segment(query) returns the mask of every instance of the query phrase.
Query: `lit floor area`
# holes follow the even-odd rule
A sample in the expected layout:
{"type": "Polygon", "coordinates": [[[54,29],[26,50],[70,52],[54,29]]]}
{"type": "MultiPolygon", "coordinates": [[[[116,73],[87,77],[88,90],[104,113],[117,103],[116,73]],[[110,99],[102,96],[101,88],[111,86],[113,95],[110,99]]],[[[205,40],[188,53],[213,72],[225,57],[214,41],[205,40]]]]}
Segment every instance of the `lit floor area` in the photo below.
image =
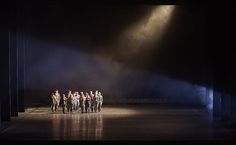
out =
{"type": "Polygon", "coordinates": [[[1,130],[0,139],[23,140],[201,140],[234,139],[235,130],[221,127],[212,121],[209,113],[202,109],[190,108],[177,106],[153,105],[146,105],[136,104],[134,105],[109,105],[103,107],[102,112],[96,113],[84,113],[76,112],[63,114],[61,108],[58,112],[54,113],[51,112],[49,107],[27,108],[25,113],[20,113],[18,117],[13,117],[11,122],[1,124],[1,130]]]}

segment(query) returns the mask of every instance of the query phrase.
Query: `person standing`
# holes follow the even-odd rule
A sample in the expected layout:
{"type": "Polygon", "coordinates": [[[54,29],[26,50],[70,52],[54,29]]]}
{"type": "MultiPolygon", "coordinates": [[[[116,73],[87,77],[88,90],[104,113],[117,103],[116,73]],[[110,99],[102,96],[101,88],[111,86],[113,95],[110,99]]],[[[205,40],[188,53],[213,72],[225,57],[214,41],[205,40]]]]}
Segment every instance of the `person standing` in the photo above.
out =
{"type": "Polygon", "coordinates": [[[103,97],[100,91],[98,94],[99,100],[99,104],[98,111],[100,112],[102,107],[103,101],[103,97]]]}
{"type": "Polygon", "coordinates": [[[76,110],[79,110],[80,106],[80,97],[79,92],[76,92],[76,110]]]}
{"type": "Polygon", "coordinates": [[[85,101],[86,104],[85,105],[87,114],[89,112],[91,112],[91,99],[88,92],[86,92],[86,103],[85,101]]]}
{"type": "Polygon", "coordinates": [[[98,90],[96,90],[95,93],[95,112],[98,112],[99,104],[99,99],[98,90]]]}
{"type": "Polygon", "coordinates": [[[85,111],[85,104],[86,98],[83,92],[81,92],[81,97],[80,101],[81,105],[81,110],[83,114],[85,111]]]}
{"type": "Polygon", "coordinates": [[[65,112],[67,105],[67,98],[64,93],[62,99],[63,100],[62,104],[62,108],[64,115],[65,113],[65,112]]]}
{"type": "Polygon", "coordinates": [[[73,100],[73,95],[69,89],[69,91],[67,97],[67,110],[68,112],[72,112],[72,105],[73,101],[72,98],[73,100]]]}
{"type": "Polygon", "coordinates": [[[54,93],[52,93],[51,96],[51,108],[52,112],[56,112],[57,110],[57,102],[56,97],[54,93]]]}
{"type": "Polygon", "coordinates": [[[91,112],[95,112],[95,99],[94,95],[92,91],[90,91],[91,105],[91,112]]]}
{"type": "Polygon", "coordinates": [[[57,101],[56,110],[59,108],[61,97],[60,98],[60,94],[57,89],[56,91],[55,89],[56,103],[57,101]]]}

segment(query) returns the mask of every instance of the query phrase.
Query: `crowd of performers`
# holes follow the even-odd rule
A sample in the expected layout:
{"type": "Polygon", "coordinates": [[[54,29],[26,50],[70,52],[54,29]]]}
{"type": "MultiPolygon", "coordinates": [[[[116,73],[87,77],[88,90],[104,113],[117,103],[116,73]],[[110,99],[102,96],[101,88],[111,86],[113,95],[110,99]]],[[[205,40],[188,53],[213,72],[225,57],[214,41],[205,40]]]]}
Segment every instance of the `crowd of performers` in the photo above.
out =
{"type": "Polygon", "coordinates": [[[60,105],[61,105],[63,113],[67,112],[80,111],[83,113],[96,112],[100,112],[102,108],[103,101],[103,97],[101,93],[97,89],[94,94],[91,90],[90,93],[86,92],[85,91],[85,95],[84,92],[75,92],[73,94],[70,90],[66,96],[66,94],[62,94],[62,97],[57,89],[56,91],[51,94],[51,108],[52,112],[56,112],[58,109],[60,105]]]}

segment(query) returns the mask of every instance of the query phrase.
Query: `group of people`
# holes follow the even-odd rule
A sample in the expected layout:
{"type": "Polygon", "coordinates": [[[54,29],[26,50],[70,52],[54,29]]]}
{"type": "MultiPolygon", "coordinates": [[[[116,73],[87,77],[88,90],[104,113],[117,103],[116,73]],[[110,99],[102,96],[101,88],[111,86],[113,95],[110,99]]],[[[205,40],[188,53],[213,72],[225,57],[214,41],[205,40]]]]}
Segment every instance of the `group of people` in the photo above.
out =
{"type": "Polygon", "coordinates": [[[86,92],[85,91],[85,95],[84,92],[76,92],[72,93],[70,89],[68,93],[69,94],[62,94],[62,98],[58,90],[55,90],[51,95],[51,108],[52,112],[56,112],[61,104],[63,113],[67,112],[80,111],[83,113],[96,112],[100,112],[102,108],[103,101],[103,97],[101,93],[97,89],[94,94],[91,90],[90,93],[86,92]]]}

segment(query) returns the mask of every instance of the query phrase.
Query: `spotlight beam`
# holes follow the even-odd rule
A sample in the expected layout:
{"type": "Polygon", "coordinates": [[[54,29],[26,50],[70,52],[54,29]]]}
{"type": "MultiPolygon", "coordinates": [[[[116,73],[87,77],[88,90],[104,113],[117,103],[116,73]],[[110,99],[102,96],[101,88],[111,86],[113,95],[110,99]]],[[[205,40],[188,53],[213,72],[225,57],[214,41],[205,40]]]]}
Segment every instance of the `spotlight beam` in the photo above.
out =
{"type": "Polygon", "coordinates": [[[148,16],[140,20],[139,22],[132,26],[127,28],[120,36],[119,42],[120,46],[119,46],[121,49],[124,48],[129,52],[133,53],[138,52],[143,48],[145,47],[146,48],[151,45],[155,42],[162,36],[165,31],[175,6],[173,5],[164,5],[162,6],[158,6],[153,9],[148,16]]]}

